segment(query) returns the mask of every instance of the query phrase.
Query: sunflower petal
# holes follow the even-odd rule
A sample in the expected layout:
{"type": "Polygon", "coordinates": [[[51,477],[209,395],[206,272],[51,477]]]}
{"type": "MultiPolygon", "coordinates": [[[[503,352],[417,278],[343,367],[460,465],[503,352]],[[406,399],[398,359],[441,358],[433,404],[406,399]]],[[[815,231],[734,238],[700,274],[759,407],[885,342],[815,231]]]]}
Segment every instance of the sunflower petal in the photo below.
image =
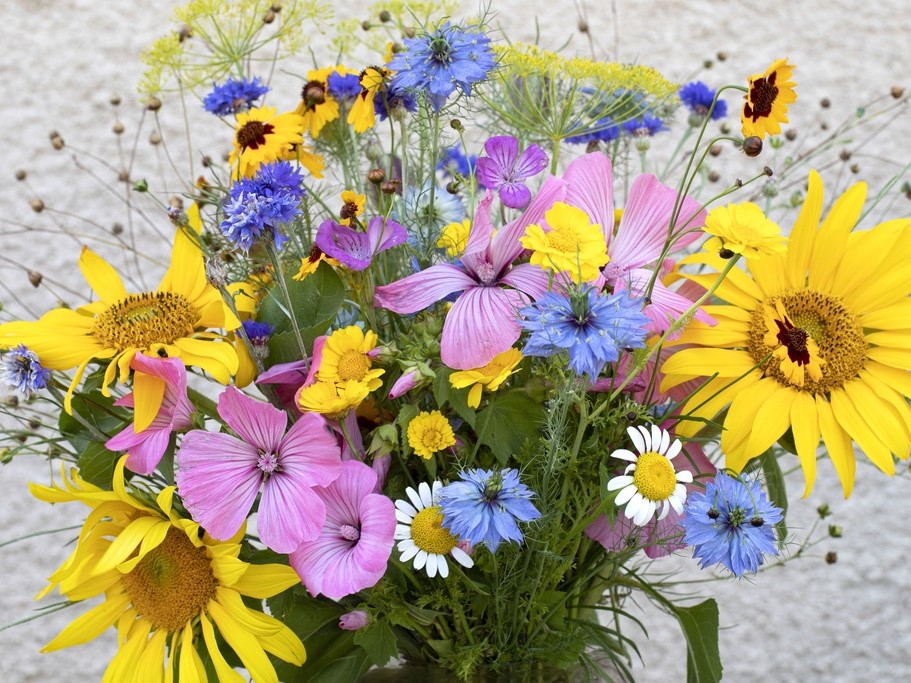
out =
{"type": "Polygon", "coordinates": [[[111,304],[127,296],[127,292],[120,277],[112,266],[84,245],[79,260],[79,267],[84,277],[95,293],[106,303],[111,304]]]}
{"type": "Polygon", "coordinates": [[[812,395],[804,391],[796,391],[790,410],[790,422],[798,457],[805,477],[805,489],[802,497],[806,498],[811,491],[815,481],[816,473],[816,459],[820,436],[819,417],[817,413],[816,403],[812,395]]]}
{"type": "Polygon", "coordinates": [[[808,270],[823,206],[823,186],[821,178],[817,171],[811,170],[809,174],[807,194],[796,222],[790,233],[787,260],[789,282],[790,288],[799,289],[806,287],[806,274],[808,270]]]}
{"type": "Polygon", "coordinates": [[[830,394],[830,401],[834,417],[869,459],[886,474],[893,475],[895,470],[894,461],[888,448],[876,434],[847,393],[844,387],[833,390],[830,394]]]}
{"type": "Polygon", "coordinates": [[[837,199],[822,224],[815,240],[812,258],[812,265],[808,277],[808,286],[819,291],[828,292],[832,291],[834,277],[842,257],[845,253],[849,235],[856,224],[865,201],[867,192],[866,183],[860,182],[852,186],[837,199]]]}
{"type": "Polygon", "coordinates": [[[46,653],[77,645],[83,644],[96,638],[116,623],[119,617],[130,604],[130,598],[125,592],[103,602],[77,618],[72,622],[41,650],[46,653]]]}
{"type": "Polygon", "coordinates": [[[211,601],[208,606],[208,612],[214,623],[218,626],[219,632],[241,660],[248,671],[252,679],[260,683],[278,683],[278,678],[274,668],[258,639],[244,628],[226,608],[216,601],[211,601]]]}
{"type": "Polygon", "coordinates": [[[830,404],[822,396],[816,396],[817,411],[820,421],[820,429],[825,447],[842,484],[843,492],[846,499],[850,496],[854,485],[856,463],[854,453],[854,446],[850,437],[836,420],[830,404]]]}
{"type": "MultiPolygon", "coordinates": [[[[224,658],[219,649],[213,626],[205,614],[200,614],[200,624],[209,655],[215,669],[216,674],[220,683],[245,683],[246,679],[233,669],[224,658]]],[[[210,605],[215,603],[210,601],[210,605]]]]}

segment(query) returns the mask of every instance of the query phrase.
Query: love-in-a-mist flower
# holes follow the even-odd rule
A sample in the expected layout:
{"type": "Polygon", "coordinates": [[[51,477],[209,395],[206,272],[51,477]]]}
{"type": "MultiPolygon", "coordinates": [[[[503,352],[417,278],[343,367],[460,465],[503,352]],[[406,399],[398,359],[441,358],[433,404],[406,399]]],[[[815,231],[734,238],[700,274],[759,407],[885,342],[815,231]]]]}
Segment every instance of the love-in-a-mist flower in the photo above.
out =
{"type": "Polygon", "coordinates": [[[497,391],[500,387],[517,369],[523,357],[522,352],[516,348],[510,348],[492,359],[488,364],[479,368],[454,372],[449,376],[450,383],[454,388],[461,389],[470,386],[467,401],[468,405],[474,409],[479,407],[483,389],[491,392],[497,391]]]}
{"type": "Polygon", "coordinates": [[[494,57],[489,38],[478,28],[474,27],[466,29],[447,22],[430,34],[404,39],[405,50],[395,53],[387,68],[395,73],[391,80],[394,86],[427,93],[432,109],[439,111],[445,104],[450,95],[458,88],[466,95],[470,95],[472,85],[485,79],[495,65],[494,57]]]}
{"type": "Polygon", "coordinates": [[[236,177],[250,177],[254,175],[261,164],[283,159],[291,153],[293,146],[303,146],[303,118],[293,112],[278,114],[275,107],[259,107],[238,114],[234,138],[234,147],[229,158],[229,164],[237,169],[236,177]]]}
{"type": "Polygon", "coordinates": [[[531,201],[531,192],[526,186],[523,181],[536,175],[546,168],[548,161],[546,153],[536,144],[529,144],[519,156],[519,140],[512,136],[493,136],[485,142],[484,149],[488,156],[477,158],[477,179],[480,184],[497,192],[503,205],[516,209],[524,209],[531,201]]]}
{"type": "Polygon", "coordinates": [[[694,557],[700,560],[700,568],[720,563],[739,578],[748,572],[755,573],[764,562],[764,555],[778,555],[774,525],[782,519],[782,510],[770,502],[758,481],[732,477],[723,471],[718,471],[713,481],[707,482],[705,492],[692,492],[685,506],[686,514],[680,525],[685,529],[684,542],[694,546],[694,557]]]}
{"type": "Polygon", "coordinates": [[[222,394],[218,403],[218,414],[237,436],[194,429],[185,435],[176,456],[178,468],[176,475],[178,490],[188,511],[215,539],[231,538],[244,523],[261,489],[262,495],[258,509],[257,526],[261,541],[276,552],[292,553],[302,542],[312,540],[319,535],[325,520],[325,504],[312,488],[316,486],[327,486],[337,479],[341,471],[340,450],[323,417],[313,413],[304,414],[286,431],[288,416],[284,411],[250,397],[230,385],[222,394]]]}
{"type": "Polygon", "coordinates": [[[199,523],[182,516],[174,504],[174,486],[166,487],[152,500],[145,490],[141,498],[129,493],[124,479],[124,457],[115,466],[111,491],[103,490],[81,479],[74,469],[69,477],[61,464],[63,485],[44,486],[29,484],[33,495],[44,502],[55,503],[80,501],[91,509],[70,557],[51,575],[49,586],[37,597],[43,597],[56,587],[72,603],[103,596],[103,601],[81,615],[42,649],[45,653],[88,642],[112,627],[118,631],[118,648],[102,679],[106,682],[135,680],[164,681],[179,670],[181,682],[203,683],[209,680],[200,654],[204,652],[218,681],[238,681],[234,663],[241,663],[254,681],[278,681],[268,653],[299,667],[306,659],[304,647],[297,635],[279,620],[248,605],[250,599],[254,605],[299,583],[299,578],[292,568],[280,563],[253,564],[240,560],[245,525],[223,542],[201,532],[199,523]]]}
{"type": "Polygon", "coordinates": [[[594,281],[600,273],[600,268],[608,263],[609,258],[601,226],[592,222],[582,209],[557,201],[544,215],[548,230],[541,225],[535,224],[529,225],[520,241],[523,247],[532,251],[530,262],[547,271],[558,273],[566,272],[575,283],[594,281]]]}
{"type": "Polygon", "coordinates": [[[319,536],[312,540],[303,542],[289,557],[291,565],[297,571],[310,594],[316,596],[322,594],[331,599],[337,600],[375,585],[383,575],[393,547],[396,518],[394,505],[388,497],[374,492],[378,475],[368,466],[356,460],[343,461],[340,476],[328,486],[314,489],[325,505],[326,518],[319,536]]]}
{"type": "Polygon", "coordinates": [[[33,392],[45,388],[52,372],[41,365],[38,356],[24,345],[20,344],[4,353],[0,362],[0,379],[11,389],[24,396],[28,396],[33,392]]]}
{"type": "Polygon", "coordinates": [[[138,392],[140,397],[161,396],[157,412],[137,409],[135,421],[104,444],[111,451],[127,451],[126,467],[130,470],[142,474],[152,474],[168,447],[172,432],[186,429],[191,426],[190,416],[195,409],[187,397],[187,373],[183,362],[178,358],[163,358],[136,353],[132,359],[134,391],[114,403],[119,406],[135,407],[135,397],[138,392]],[[144,387],[147,391],[140,391],[139,387],[144,387]]]}
{"type": "Polygon", "coordinates": [[[629,427],[627,431],[638,453],[625,449],[618,449],[610,453],[612,457],[630,462],[623,475],[612,478],[607,485],[608,491],[619,491],[615,501],[616,506],[625,506],[624,515],[639,526],[643,526],[658,513],[658,520],[665,518],[671,508],[681,514],[686,497],[685,483],[693,482],[692,473],[685,470],[677,472],[671,462],[681,451],[682,445],[679,439],[671,439],[669,432],[655,425],[641,426],[629,427]]]}
{"type": "Polygon", "coordinates": [[[416,490],[410,486],[405,489],[408,500],[400,499],[395,501],[397,524],[394,537],[398,540],[397,549],[400,553],[399,562],[412,562],[415,569],[420,570],[425,569],[430,579],[439,574],[443,579],[449,576],[448,556],[464,567],[469,568],[473,567],[474,561],[459,545],[459,539],[443,526],[443,516],[439,501],[439,495],[442,485],[439,481],[434,481],[432,486],[422,481],[416,490]]]}
{"type": "Polygon", "coordinates": [[[716,207],[707,215],[703,230],[714,237],[706,241],[703,248],[711,252],[718,253],[723,249],[742,255],[746,258],[757,258],[763,255],[783,253],[787,250],[787,240],[781,233],[781,228],[773,221],[767,218],[759,206],[751,202],[716,207]]]}
{"type": "Polygon", "coordinates": [[[325,254],[352,270],[361,271],[369,267],[376,254],[406,242],[408,238],[407,230],[396,222],[378,215],[369,221],[366,232],[342,225],[331,220],[323,222],[319,227],[316,237],[316,245],[325,254]]]}
{"type": "Polygon", "coordinates": [[[515,469],[488,470],[472,469],[459,473],[461,481],[456,481],[445,486],[439,491],[439,499],[443,517],[443,525],[461,540],[477,545],[482,543],[494,554],[503,541],[521,543],[524,537],[518,523],[538,519],[541,515],[532,502],[535,493],[520,481],[519,472],[515,469]]]}
{"type": "Polygon", "coordinates": [[[595,381],[607,363],[617,361],[621,349],[644,348],[648,319],[641,311],[641,302],[630,298],[626,292],[609,295],[599,295],[591,288],[566,294],[547,292],[532,304],[520,310],[522,327],[531,333],[522,352],[526,355],[547,357],[564,350],[569,353],[570,367],[578,376],[587,372],[591,380],[595,381]]]}
{"type": "Polygon", "coordinates": [[[415,453],[423,458],[428,459],[435,453],[455,445],[456,441],[450,422],[438,409],[430,412],[422,411],[410,421],[407,430],[408,443],[415,453]]]}
{"type": "Polygon", "coordinates": [[[715,101],[716,91],[701,81],[692,81],[681,87],[678,92],[681,102],[689,109],[691,113],[703,119],[708,115],[711,107],[711,120],[717,120],[727,115],[727,103],[721,99],[714,103],[714,109],[711,104],[715,101]]]}
{"type": "Polygon", "coordinates": [[[794,68],[786,59],[777,60],[763,73],[751,75],[748,80],[748,92],[744,97],[745,101],[741,115],[743,137],[756,136],[762,139],[766,134],[777,135],[781,130],[780,123],[788,123],[787,110],[789,104],[795,102],[797,98],[794,88],[796,84],[791,80],[794,68]]]}
{"type": "Polygon", "coordinates": [[[232,115],[249,110],[259,98],[269,92],[269,87],[263,84],[259,77],[255,77],[251,80],[230,78],[223,84],[213,84],[213,90],[203,99],[203,105],[206,111],[221,117],[232,115]]]}

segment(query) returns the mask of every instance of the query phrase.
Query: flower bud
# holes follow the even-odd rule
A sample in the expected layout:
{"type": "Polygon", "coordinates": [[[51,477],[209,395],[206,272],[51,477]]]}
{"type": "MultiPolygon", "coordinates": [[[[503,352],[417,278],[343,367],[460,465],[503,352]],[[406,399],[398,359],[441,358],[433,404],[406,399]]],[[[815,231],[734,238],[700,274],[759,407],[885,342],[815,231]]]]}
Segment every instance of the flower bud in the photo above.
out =
{"type": "Polygon", "coordinates": [[[358,630],[364,627],[368,624],[369,620],[367,612],[362,610],[355,610],[342,615],[339,619],[339,627],[344,630],[358,630]]]}
{"type": "Polygon", "coordinates": [[[263,24],[270,24],[274,22],[276,17],[276,13],[270,9],[263,15],[263,24]]]}
{"type": "Polygon", "coordinates": [[[464,132],[464,127],[462,123],[459,119],[454,118],[450,122],[450,127],[454,130],[458,132],[464,132]]]}
{"type": "Polygon", "coordinates": [[[27,177],[27,173],[24,169],[20,169],[15,172],[15,177],[17,181],[24,181],[27,177]]]}
{"type": "Polygon", "coordinates": [[[379,13],[378,17],[380,22],[386,23],[391,20],[391,13],[386,10],[384,10],[379,13]]]}
{"type": "Polygon", "coordinates": [[[713,170],[709,172],[707,177],[710,182],[716,182],[720,179],[720,175],[717,171],[713,170]]]}
{"type": "Polygon", "coordinates": [[[752,158],[761,154],[763,146],[762,140],[757,136],[750,136],[745,138],[742,144],[741,149],[747,156],[752,158]]]}
{"type": "Polygon", "coordinates": [[[41,213],[44,210],[45,206],[44,202],[40,199],[35,199],[31,200],[30,205],[33,211],[37,213],[41,213]]]}
{"type": "Polygon", "coordinates": [[[894,99],[898,99],[902,97],[904,93],[904,88],[899,86],[893,86],[890,90],[890,94],[894,99]]]}
{"type": "Polygon", "coordinates": [[[146,106],[149,111],[157,111],[162,108],[162,103],[160,99],[156,97],[151,97],[148,101],[146,106]]]}
{"type": "Polygon", "coordinates": [[[118,121],[113,125],[112,130],[115,135],[121,135],[125,129],[122,123],[118,121]]]}
{"type": "Polygon", "coordinates": [[[825,556],[825,562],[831,565],[837,563],[838,558],[837,553],[833,551],[828,551],[825,556]]]}
{"type": "Polygon", "coordinates": [[[34,288],[38,288],[42,282],[43,278],[42,274],[38,272],[29,270],[28,273],[28,278],[30,283],[34,288]]]}
{"type": "Polygon", "coordinates": [[[381,191],[385,194],[389,195],[396,194],[400,193],[401,185],[401,180],[397,178],[393,178],[388,180],[383,181],[380,187],[381,191]]]}
{"type": "Polygon", "coordinates": [[[115,236],[121,235],[124,231],[124,227],[120,222],[115,222],[111,227],[111,233],[115,236]]]}
{"type": "Polygon", "coordinates": [[[822,98],[819,103],[821,108],[826,109],[828,109],[831,105],[831,101],[827,98],[822,98]]]}
{"type": "Polygon", "coordinates": [[[841,538],[843,534],[843,527],[836,525],[829,525],[828,529],[828,533],[830,537],[835,538],[841,538]]]}
{"type": "Polygon", "coordinates": [[[383,170],[379,168],[373,168],[367,173],[367,178],[369,182],[375,185],[382,183],[385,178],[385,174],[383,170]]]}
{"type": "Polygon", "coordinates": [[[793,141],[797,136],[797,131],[793,128],[789,128],[784,134],[785,138],[790,141],[793,141]]]}

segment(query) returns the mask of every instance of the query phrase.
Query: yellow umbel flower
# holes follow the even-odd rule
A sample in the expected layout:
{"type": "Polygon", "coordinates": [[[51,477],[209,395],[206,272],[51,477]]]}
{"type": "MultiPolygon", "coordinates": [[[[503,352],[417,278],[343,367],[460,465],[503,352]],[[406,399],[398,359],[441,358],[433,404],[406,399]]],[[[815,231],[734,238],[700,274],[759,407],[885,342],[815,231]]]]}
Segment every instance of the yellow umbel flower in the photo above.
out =
{"type": "Polygon", "coordinates": [[[441,249],[445,248],[447,255],[451,258],[455,258],[461,255],[466,247],[471,228],[471,220],[466,218],[460,222],[453,222],[443,227],[439,238],[436,243],[436,247],[441,249]]]}
{"type": "Polygon", "coordinates": [[[386,372],[380,368],[373,368],[370,353],[377,347],[378,337],[374,331],[365,332],[355,325],[334,331],[327,339],[322,349],[317,375],[319,381],[344,383],[350,381],[364,383],[371,392],[380,387],[383,381],[378,378],[386,372]]]}
{"type": "Polygon", "coordinates": [[[748,92],[744,97],[745,101],[741,116],[743,137],[754,136],[764,138],[765,134],[775,135],[781,132],[780,123],[788,123],[787,105],[796,101],[797,95],[793,88],[797,85],[791,79],[794,67],[784,59],[776,60],[764,73],[751,75],[748,80],[748,92]]]}
{"type": "MultiPolygon", "coordinates": [[[[806,200],[790,236],[787,251],[746,262],[747,272],[733,268],[714,293],[729,304],[703,307],[718,323],[712,327],[694,320],[677,341],[688,347],[671,355],[663,366],[662,390],[692,379],[715,375],[682,406],[681,415],[710,420],[728,405],[720,443],[728,467],[739,472],[749,460],[765,451],[790,430],[805,477],[807,496],[815,480],[817,448],[821,438],[848,497],[855,477],[854,443],[882,470],[891,476],[895,470],[893,455],[906,460],[911,446],[911,380],[907,371],[911,364],[911,219],[891,220],[864,231],[852,232],[866,199],[866,184],[857,183],[836,200],[822,224],[823,186],[816,171],[810,173],[806,200]]],[[[721,270],[726,261],[703,252],[684,260],[721,270]]],[[[676,429],[677,436],[690,437],[705,423],[685,420],[676,429]]],[[[718,278],[714,273],[687,276],[707,288],[718,278]]]]}
{"type": "Polygon", "coordinates": [[[459,389],[470,386],[467,403],[471,407],[477,409],[480,403],[483,387],[492,392],[498,390],[508,377],[514,373],[523,357],[521,351],[515,348],[511,348],[494,357],[488,364],[480,368],[453,372],[449,379],[452,386],[459,389]]]}
{"type": "Polygon", "coordinates": [[[430,412],[422,411],[410,421],[407,430],[408,443],[417,455],[428,460],[435,453],[455,445],[456,441],[452,428],[448,420],[437,410],[430,412]]]}
{"type": "Polygon", "coordinates": [[[107,629],[116,625],[120,644],[102,679],[103,683],[136,680],[164,683],[179,677],[182,683],[205,683],[208,679],[198,648],[203,643],[220,681],[243,681],[221,653],[225,646],[232,649],[254,680],[277,683],[278,678],[267,653],[299,666],[306,660],[305,649],[297,635],[277,619],[249,607],[243,599],[265,600],[300,582],[293,568],[279,564],[250,564],[239,559],[245,526],[228,541],[218,541],[202,533],[198,523],[181,516],[173,505],[175,486],[166,487],[153,501],[131,495],[124,486],[124,455],[115,468],[112,491],[103,490],[81,479],[74,468],[69,479],[63,470],[63,486],[29,485],[34,496],[49,503],[79,501],[91,508],[72,554],[50,578],[50,585],[37,597],[42,597],[56,587],[68,600],[76,602],[104,595],[104,601],[75,620],[42,650],[47,653],[93,640],[107,629]]]}
{"type": "MultiPolygon", "coordinates": [[[[67,308],[54,309],[37,321],[16,321],[0,325],[0,349],[24,344],[37,354],[43,366],[53,370],[77,369],[65,398],[68,412],[73,393],[89,363],[94,359],[108,362],[102,386],[103,394],[109,395],[109,386],[118,376],[120,383],[128,380],[132,357],[139,351],[151,356],[178,357],[187,365],[201,368],[222,384],[227,384],[239,365],[234,347],[219,334],[206,331],[212,328],[234,330],[241,324],[225,305],[218,291],[206,281],[202,251],[185,230],[178,230],[175,236],[170,265],[156,291],[130,294],[112,266],[85,246],[82,251],[78,267],[99,299],[74,310],[67,308]]],[[[141,395],[136,397],[136,421],[147,424],[157,413],[161,398],[159,393],[156,401],[147,402],[141,395]]]]}
{"type": "Polygon", "coordinates": [[[243,177],[252,177],[261,164],[283,159],[293,151],[294,146],[302,145],[303,119],[295,112],[278,115],[275,107],[261,107],[237,114],[237,123],[234,140],[234,147],[229,158],[230,165],[237,167],[239,175],[243,177]]]}
{"type": "Polygon", "coordinates": [[[756,258],[764,254],[783,253],[786,249],[786,238],[782,236],[780,227],[773,221],[767,218],[759,206],[751,202],[746,202],[739,204],[731,204],[713,209],[706,217],[704,231],[714,237],[706,241],[704,248],[708,251],[718,253],[722,248],[741,255],[747,258],[756,258]]]}
{"type": "Polygon", "coordinates": [[[600,268],[608,263],[609,259],[603,233],[599,224],[592,224],[586,213],[580,209],[561,202],[557,202],[545,214],[545,219],[550,230],[545,232],[541,226],[536,224],[529,225],[520,241],[523,247],[532,251],[530,262],[546,270],[557,272],[567,272],[576,284],[596,279],[600,268]]]}

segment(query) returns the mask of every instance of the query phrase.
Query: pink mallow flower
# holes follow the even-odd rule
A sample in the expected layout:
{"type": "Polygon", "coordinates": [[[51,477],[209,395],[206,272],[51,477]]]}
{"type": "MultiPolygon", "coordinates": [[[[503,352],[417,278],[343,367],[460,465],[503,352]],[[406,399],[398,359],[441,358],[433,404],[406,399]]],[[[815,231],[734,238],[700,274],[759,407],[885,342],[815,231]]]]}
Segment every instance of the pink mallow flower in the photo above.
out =
{"type": "Polygon", "coordinates": [[[398,223],[380,216],[370,220],[365,232],[341,225],[329,219],[320,225],[315,240],[317,246],[328,256],[335,258],[351,270],[362,271],[369,267],[374,256],[380,252],[404,243],[408,237],[406,229],[398,223]]]}
{"type": "Polygon", "coordinates": [[[411,314],[435,304],[454,292],[461,292],[446,316],[441,337],[441,359],[449,368],[470,369],[486,366],[496,355],[509,349],[520,337],[522,329],[517,320],[517,311],[547,290],[548,274],[539,267],[526,263],[514,265],[514,261],[525,251],[519,241],[528,226],[543,221],[545,212],[557,201],[564,197],[564,181],[550,176],[544,183],[524,213],[495,233],[488,213],[494,195],[489,191],[478,207],[461,261],[461,267],[453,264],[438,264],[375,290],[375,305],[402,314],[411,314]]]}
{"type": "MultiPolygon", "coordinates": [[[[187,373],[183,362],[177,358],[149,357],[137,352],[129,364],[134,371],[134,387],[140,385],[151,390],[145,392],[145,396],[161,396],[161,403],[150,423],[144,425],[139,422],[142,416],[138,414],[132,424],[107,441],[105,445],[110,451],[126,451],[128,455],[125,465],[127,469],[140,474],[150,474],[154,471],[167,449],[172,432],[186,429],[191,426],[190,417],[194,409],[187,396],[187,373]]],[[[115,405],[135,408],[134,401],[135,391],[115,401],[115,405]]]]}
{"type": "Polygon", "coordinates": [[[245,521],[261,488],[262,496],[259,504],[257,523],[260,538],[265,545],[279,553],[292,553],[301,543],[319,537],[326,515],[326,506],[313,487],[331,485],[341,474],[340,449],[321,414],[311,413],[303,414],[285,434],[288,418],[286,413],[266,403],[256,400],[229,385],[218,401],[218,413],[239,438],[223,433],[194,430],[185,435],[176,456],[178,467],[176,478],[178,491],[192,517],[215,539],[224,540],[231,538],[245,521]]]}
{"type": "Polygon", "coordinates": [[[337,600],[375,585],[384,574],[393,545],[396,522],[394,503],[387,497],[373,492],[378,477],[371,468],[361,462],[351,460],[343,462],[340,476],[327,487],[315,490],[325,504],[325,521],[318,536],[301,544],[289,557],[291,565],[298,573],[307,589],[314,597],[322,594],[332,599],[337,600]]]}

